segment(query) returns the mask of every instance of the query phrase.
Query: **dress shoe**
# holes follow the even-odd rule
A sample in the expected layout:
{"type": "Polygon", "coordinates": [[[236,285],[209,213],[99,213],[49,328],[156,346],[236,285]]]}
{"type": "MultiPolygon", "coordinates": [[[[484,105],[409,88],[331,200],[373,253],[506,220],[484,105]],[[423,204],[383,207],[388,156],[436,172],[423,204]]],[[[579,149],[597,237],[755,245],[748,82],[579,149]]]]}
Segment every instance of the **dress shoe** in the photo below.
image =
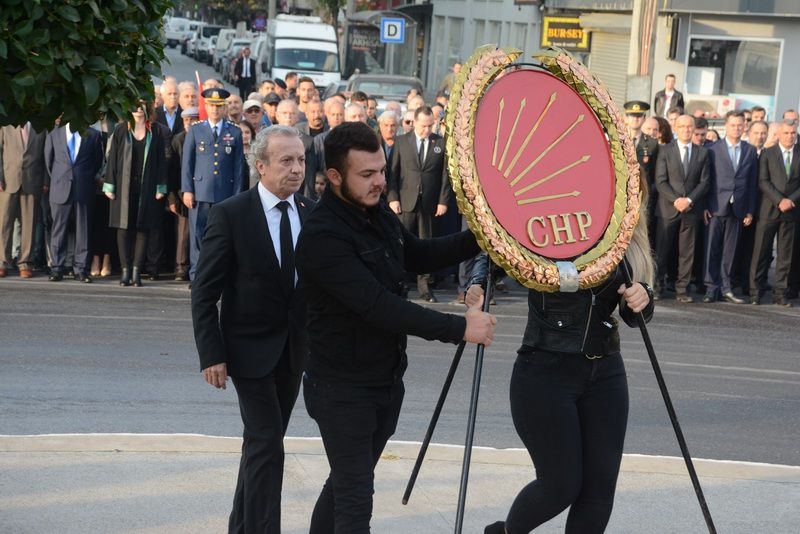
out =
{"type": "Polygon", "coordinates": [[[792,304],[785,298],[776,298],[774,301],[775,304],[779,306],[790,308],[792,307],[792,304]]]}
{"type": "Polygon", "coordinates": [[[110,276],[111,272],[111,269],[109,268],[104,268],[99,272],[100,277],[106,277],[110,276]]]}
{"type": "Polygon", "coordinates": [[[431,293],[424,293],[420,295],[420,298],[424,301],[432,303],[434,303],[438,302],[438,301],[435,296],[431,293]]]}
{"type": "Polygon", "coordinates": [[[33,274],[33,271],[29,268],[20,268],[19,273],[20,277],[23,278],[32,278],[33,274]]]}
{"type": "Polygon", "coordinates": [[[63,280],[64,276],[62,273],[58,272],[53,272],[48,278],[49,281],[57,282],[63,280]]]}
{"type": "Polygon", "coordinates": [[[126,287],[131,285],[130,270],[129,268],[122,268],[121,278],[119,284],[122,286],[126,286],[126,287]]]}
{"type": "Polygon", "coordinates": [[[726,302],[737,304],[743,304],[745,303],[744,299],[742,299],[738,297],[736,297],[732,291],[728,291],[723,294],[723,297],[726,302]]]}
{"type": "Polygon", "coordinates": [[[84,273],[76,273],[74,277],[76,281],[79,281],[83,283],[90,283],[92,282],[92,278],[86,274],[84,273]]]}
{"type": "Polygon", "coordinates": [[[140,268],[136,267],[133,267],[132,274],[131,283],[136,287],[142,287],[141,274],[140,268]]]}
{"type": "Polygon", "coordinates": [[[6,268],[2,267],[1,269],[0,267],[0,278],[4,278],[7,276],[7,272],[6,268]]]}
{"type": "Polygon", "coordinates": [[[710,294],[706,294],[702,299],[702,302],[707,304],[715,302],[717,300],[716,297],[710,294]]]}
{"type": "Polygon", "coordinates": [[[752,297],[750,297],[750,301],[749,301],[751,305],[760,305],[760,297],[754,296],[752,297]]]}
{"type": "Polygon", "coordinates": [[[693,303],[695,299],[691,296],[685,293],[680,293],[676,295],[676,300],[681,303],[693,303]]]}
{"type": "Polygon", "coordinates": [[[465,305],[465,292],[459,292],[457,298],[451,303],[454,305],[465,305]]]}
{"type": "Polygon", "coordinates": [[[174,280],[177,281],[188,281],[188,277],[187,273],[178,271],[175,275],[174,280]]]}
{"type": "Polygon", "coordinates": [[[147,279],[150,281],[159,281],[160,279],[160,275],[157,273],[151,273],[147,275],[147,279]]]}

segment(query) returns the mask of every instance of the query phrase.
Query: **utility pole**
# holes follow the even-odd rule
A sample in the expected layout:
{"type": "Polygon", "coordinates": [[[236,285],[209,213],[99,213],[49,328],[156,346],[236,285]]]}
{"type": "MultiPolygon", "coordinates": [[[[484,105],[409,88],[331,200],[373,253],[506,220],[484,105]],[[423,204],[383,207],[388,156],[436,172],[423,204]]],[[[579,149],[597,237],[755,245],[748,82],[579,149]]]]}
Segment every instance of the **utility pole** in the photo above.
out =
{"type": "Polygon", "coordinates": [[[650,101],[652,85],[652,75],[656,33],[656,24],[658,12],[658,0],[634,0],[631,27],[628,67],[627,71],[628,77],[626,100],[642,100],[646,102],[650,101]]]}
{"type": "Polygon", "coordinates": [[[276,2],[279,0],[267,0],[268,20],[274,20],[274,19],[276,15],[276,2]]]}

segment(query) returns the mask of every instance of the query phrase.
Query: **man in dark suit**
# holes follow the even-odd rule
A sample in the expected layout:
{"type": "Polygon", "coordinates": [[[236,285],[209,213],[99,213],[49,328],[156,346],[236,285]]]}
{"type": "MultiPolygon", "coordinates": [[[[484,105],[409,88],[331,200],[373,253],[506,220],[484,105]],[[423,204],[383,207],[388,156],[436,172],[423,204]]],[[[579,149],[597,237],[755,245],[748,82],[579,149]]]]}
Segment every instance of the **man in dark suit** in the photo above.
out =
{"type": "Polygon", "coordinates": [[[767,282],[767,275],[771,259],[773,241],[777,233],[777,252],[773,290],[774,303],[790,308],[791,304],[786,295],[788,279],[795,242],[795,235],[798,216],[797,204],[800,200],[800,149],[797,145],[797,122],[786,118],[780,125],[778,136],[778,143],[764,150],[760,157],[758,183],[762,196],[755,236],[754,252],[750,273],[750,287],[751,303],[758,305],[767,282]]]}
{"type": "Polygon", "coordinates": [[[156,122],[160,123],[168,128],[172,136],[184,130],[183,122],[181,118],[182,107],[179,104],[179,91],[177,82],[173,79],[168,79],[162,83],[160,90],[161,95],[164,105],[155,109],[156,117],[156,122]]]}
{"type": "Polygon", "coordinates": [[[694,260],[696,236],[701,224],[705,202],[709,186],[711,170],[708,149],[691,142],[694,129],[694,119],[688,115],[682,115],[676,119],[676,140],[661,148],[657,159],[655,180],[659,195],[657,210],[659,219],[658,224],[657,249],[657,292],[663,295],[663,279],[667,272],[672,246],[677,236],[678,242],[678,276],[676,281],[677,301],[690,304],[694,299],[686,292],[691,277],[694,260]]]}
{"type": "Polygon", "coordinates": [[[744,130],[744,113],[734,110],[726,114],[725,137],[713,145],[710,150],[713,166],[712,179],[704,218],[708,226],[705,281],[706,293],[703,302],[710,303],[722,298],[731,303],[741,304],[745,301],[735,296],[732,290],[731,277],[737,243],[742,224],[746,227],[752,223],[754,218],[758,168],[758,158],[754,147],[741,140],[744,130]]]}
{"type": "Polygon", "coordinates": [[[209,211],[212,205],[243,191],[243,172],[242,167],[244,163],[242,133],[240,129],[223,118],[225,107],[225,99],[231,94],[225,89],[210,88],[202,91],[208,120],[193,125],[188,131],[184,143],[181,165],[181,187],[183,203],[189,210],[190,250],[190,280],[194,279],[201,244],[209,211]]]}
{"type": "Polygon", "coordinates": [[[92,207],[94,202],[96,183],[104,161],[103,143],[100,132],[92,128],[80,133],[74,131],[67,125],[58,127],[48,134],[45,144],[45,162],[47,173],[45,182],[49,187],[49,199],[52,217],[51,249],[53,265],[49,281],[62,281],[67,253],[67,244],[70,218],[74,215],[75,227],[75,248],[73,266],[75,279],[87,283],[91,282],[88,272],[89,266],[89,241],[92,207]]]}
{"type": "Polygon", "coordinates": [[[34,236],[39,216],[38,204],[44,190],[45,164],[44,154],[46,133],[36,131],[27,123],[21,127],[5,126],[0,129],[0,278],[5,277],[7,268],[11,263],[12,234],[15,219],[19,218],[21,227],[19,256],[17,261],[20,277],[29,279],[33,273],[33,258],[34,236]]]}
{"type": "Polygon", "coordinates": [[[294,246],[302,224],[310,212],[313,202],[296,193],[303,184],[305,151],[296,130],[283,126],[273,126],[253,141],[253,153],[260,156],[253,164],[260,177],[259,185],[213,207],[210,212],[196,277],[192,289],[192,313],[196,343],[205,380],[217,388],[225,388],[227,377],[231,377],[237,393],[244,427],[242,455],[229,526],[230,533],[280,533],[282,475],[284,458],[282,442],[298,392],[307,352],[305,325],[305,299],[294,269],[294,246]]]}
{"type": "MultiPolygon", "coordinates": [[[[445,215],[452,193],[447,175],[444,140],[441,136],[430,133],[435,122],[432,110],[429,106],[422,106],[414,112],[414,131],[396,138],[387,183],[387,197],[390,207],[400,218],[406,228],[412,233],[423,239],[427,239],[433,237],[433,218],[445,215]]],[[[430,274],[422,274],[417,277],[418,290],[421,298],[429,302],[438,302],[429,286],[430,274]]]]}
{"type": "Polygon", "coordinates": [[[656,92],[654,99],[654,110],[656,115],[661,116],[666,116],[666,113],[672,108],[676,108],[685,109],[683,94],[675,89],[676,81],[675,75],[670,73],[665,76],[665,89],[656,92]]]}
{"type": "Polygon", "coordinates": [[[251,52],[249,47],[244,47],[242,51],[241,55],[234,66],[234,83],[239,89],[241,100],[246,100],[248,95],[255,90],[256,61],[250,57],[251,52]]]}

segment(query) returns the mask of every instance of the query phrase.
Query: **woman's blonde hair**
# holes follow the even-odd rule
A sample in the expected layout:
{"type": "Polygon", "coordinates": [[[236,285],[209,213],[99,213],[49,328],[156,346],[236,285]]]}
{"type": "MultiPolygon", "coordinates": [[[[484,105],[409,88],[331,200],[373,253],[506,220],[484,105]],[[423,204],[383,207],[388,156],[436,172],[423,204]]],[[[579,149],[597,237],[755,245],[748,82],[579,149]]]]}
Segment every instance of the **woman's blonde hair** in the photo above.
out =
{"type": "Polygon", "coordinates": [[[632,273],[631,277],[633,281],[643,282],[653,286],[655,275],[655,271],[653,259],[648,233],[647,205],[648,199],[648,193],[646,181],[642,180],[640,199],[640,215],[625,255],[625,259],[632,273]]]}

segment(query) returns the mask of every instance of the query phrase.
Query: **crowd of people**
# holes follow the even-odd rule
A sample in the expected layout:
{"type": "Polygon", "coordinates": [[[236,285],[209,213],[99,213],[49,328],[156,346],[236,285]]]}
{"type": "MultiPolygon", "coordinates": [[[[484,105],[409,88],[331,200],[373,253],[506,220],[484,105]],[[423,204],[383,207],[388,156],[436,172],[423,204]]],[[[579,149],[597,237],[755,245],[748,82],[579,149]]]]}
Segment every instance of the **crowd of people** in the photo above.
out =
{"type": "Polygon", "coordinates": [[[767,122],[766,111],[762,106],[727,111],[719,132],[709,126],[708,113],[701,109],[688,113],[683,108],[683,96],[675,88],[675,76],[666,76],[665,89],[656,93],[652,116],[647,116],[651,106],[642,100],[625,103],[626,121],[630,136],[634,139],[642,177],[648,188],[647,212],[651,245],[656,261],[655,299],[673,296],[681,303],[724,301],[737,304],[761,304],[766,294],[772,292],[772,303],[790,308],[800,286],[800,232],[795,231],[799,211],[795,204],[800,201],[800,151],[797,147],[798,112],[790,108],[772,122],[767,122]],[[768,272],[775,259],[774,281],[769,283],[768,272]]]}

